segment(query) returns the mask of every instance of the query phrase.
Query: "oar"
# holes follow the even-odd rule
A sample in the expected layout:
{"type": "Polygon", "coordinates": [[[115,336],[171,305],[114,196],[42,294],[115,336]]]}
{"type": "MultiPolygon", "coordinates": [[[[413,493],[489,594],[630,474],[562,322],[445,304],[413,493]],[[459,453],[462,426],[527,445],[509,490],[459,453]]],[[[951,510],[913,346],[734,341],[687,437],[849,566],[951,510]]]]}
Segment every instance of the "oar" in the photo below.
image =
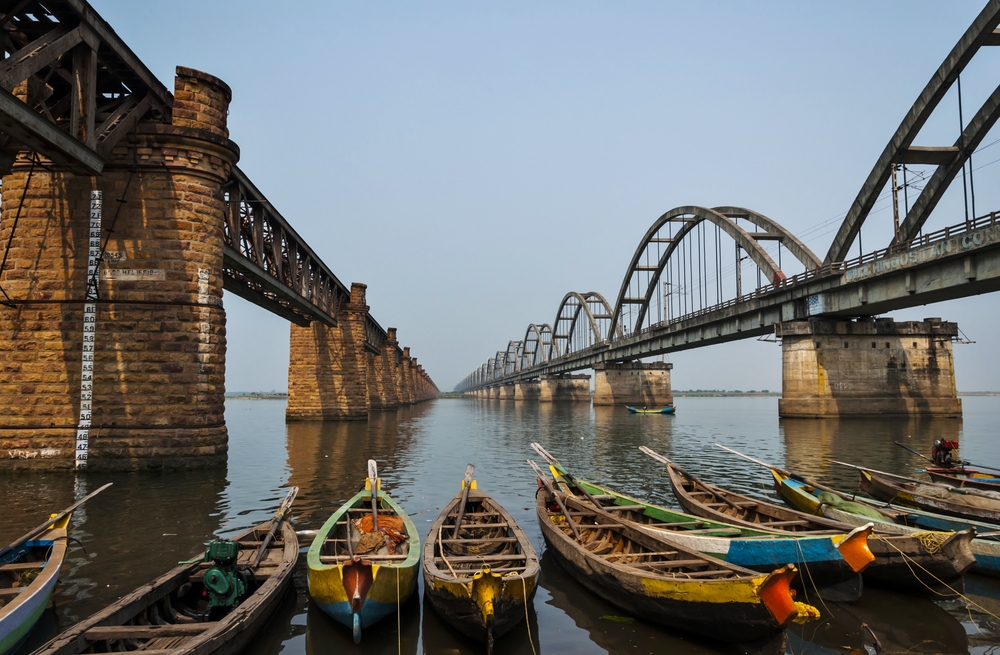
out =
{"type": "Polygon", "coordinates": [[[529,459],[527,461],[534,471],[546,489],[555,499],[567,521],[577,541],[581,539],[580,534],[567,509],[546,477],[536,463],[529,459]]]}
{"type": "Polygon", "coordinates": [[[378,516],[377,493],[377,465],[374,459],[368,459],[368,475],[370,483],[371,491],[372,514],[373,522],[372,532],[376,532],[378,529],[378,516]]]}
{"type": "Polygon", "coordinates": [[[89,494],[69,507],[56,514],[12,543],[0,549],[0,557],[2,557],[16,548],[17,548],[47,529],[55,522],[60,520],[67,515],[71,513],[87,501],[114,484],[108,483],[89,494]]]}
{"type": "Polygon", "coordinates": [[[470,490],[472,478],[474,471],[474,465],[470,463],[467,466],[463,483],[463,487],[461,501],[459,507],[452,539],[458,539],[460,530],[461,521],[463,517],[470,490]]]}
{"type": "Polygon", "coordinates": [[[252,563],[251,568],[257,568],[266,554],[267,549],[273,540],[278,529],[290,511],[293,502],[298,492],[298,487],[293,486],[289,490],[285,498],[280,504],[275,514],[270,530],[262,542],[252,563]]]}
{"type": "Polygon", "coordinates": [[[598,500],[578,482],[576,478],[565,469],[556,458],[546,451],[541,445],[536,442],[531,442],[531,447],[551,465],[559,471],[561,475],[567,479],[576,488],[583,492],[590,502],[600,511],[606,511],[598,500]]]}

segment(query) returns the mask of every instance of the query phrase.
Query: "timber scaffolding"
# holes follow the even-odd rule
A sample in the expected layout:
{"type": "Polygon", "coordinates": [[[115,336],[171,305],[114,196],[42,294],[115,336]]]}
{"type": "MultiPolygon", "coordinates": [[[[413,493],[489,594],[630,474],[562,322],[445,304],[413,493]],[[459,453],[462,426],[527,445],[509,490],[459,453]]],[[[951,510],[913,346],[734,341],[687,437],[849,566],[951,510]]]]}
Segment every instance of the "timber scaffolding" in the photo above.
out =
{"type": "Polygon", "coordinates": [[[226,333],[223,288],[287,319],[292,324],[288,420],[365,418],[369,410],[390,409],[435,397],[437,390],[430,377],[397,341],[395,328],[384,329],[368,312],[363,285],[345,286],[237,165],[240,149],[229,137],[227,118],[233,91],[222,80],[200,71],[178,66],[171,94],[90,5],[82,0],[13,3],[0,13],[5,59],[0,64],[0,171],[3,191],[0,230],[0,468],[130,468],[199,466],[224,462],[229,445],[224,416],[226,333]]]}

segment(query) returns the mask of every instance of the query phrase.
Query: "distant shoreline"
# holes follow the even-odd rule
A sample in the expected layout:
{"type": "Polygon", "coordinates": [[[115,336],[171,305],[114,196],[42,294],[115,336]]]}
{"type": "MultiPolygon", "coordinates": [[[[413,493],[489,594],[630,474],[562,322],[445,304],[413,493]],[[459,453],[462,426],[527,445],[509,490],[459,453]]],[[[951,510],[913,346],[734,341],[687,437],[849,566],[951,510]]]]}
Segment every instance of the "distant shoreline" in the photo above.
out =
{"type": "Polygon", "coordinates": [[[276,399],[287,400],[289,394],[281,392],[228,392],[224,395],[226,399],[264,400],[272,400],[276,399]]]}

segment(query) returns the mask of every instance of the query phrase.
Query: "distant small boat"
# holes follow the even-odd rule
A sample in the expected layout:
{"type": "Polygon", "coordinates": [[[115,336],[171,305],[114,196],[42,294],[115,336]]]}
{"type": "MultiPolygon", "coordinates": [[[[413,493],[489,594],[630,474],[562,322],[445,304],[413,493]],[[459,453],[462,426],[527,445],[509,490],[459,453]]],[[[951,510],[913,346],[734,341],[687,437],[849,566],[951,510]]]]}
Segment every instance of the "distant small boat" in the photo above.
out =
{"type": "Polygon", "coordinates": [[[464,634],[487,643],[487,651],[492,652],[493,641],[526,619],[526,605],[534,598],[540,568],[538,558],[527,537],[507,511],[487,495],[477,489],[470,472],[461,492],[445,507],[432,526],[423,548],[424,593],[439,616],[464,634]],[[455,533],[456,521],[460,521],[460,529],[455,533]]]}
{"type": "MultiPolygon", "coordinates": [[[[377,473],[366,478],[365,487],[338,509],[317,533],[307,555],[308,569],[307,576],[310,596],[325,613],[352,630],[355,643],[360,643],[362,631],[399,609],[417,588],[417,570],[420,558],[420,540],[414,524],[407,514],[382,488],[377,473]],[[376,525],[372,509],[373,505],[378,509],[376,525]]],[[[369,468],[374,467],[374,462],[369,460],[369,468]]]]}
{"type": "MultiPolygon", "coordinates": [[[[72,655],[129,652],[163,655],[234,655],[242,651],[277,608],[292,583],[292,572],[299,556],[298,539],[280,508],[275,518],[258,525],[229,540],[217,540],[211,544],[206,555],[182,564],[155,580],[139,587],[113,604],[71,627],[37,650],[32,655],[72,655]]],[[[281,507],[288,508],[294,495],[294,487],[281,507]]]]}
{"type": "Polygon", "coordinates": [[[21,643],[38,620],[47,605],[55,587],[67,549],[67,526],[71,515],[67,515],[50,526],[47,531],[13,549],[0,559],[0,655],[13,651],[21,643]]]}
{"type": "Polygon", "coordinates": [[[627,410],[631,413],[636,414],[675,414],[675,406],[670,406],[659,409],[635,408],[637,407],[627,406],[627,410]]]}
{"type": "Polygon", "coordinates": [[[544,479],[546,487],[536,493],[536,511],[545,540],[563,568],[596,595],[637,617],[676,629],[724,641],[743,642],[767,638],[777,634],[801,613],[818,617],[816,608],[795,603],[789,588],[798,571],[792,564],[766,574],[735,566],[682,546],[666,537],[655,536],[605,512],[598,512],[573,497],[557,491],[550,495],[551,483],[544,479]]]}

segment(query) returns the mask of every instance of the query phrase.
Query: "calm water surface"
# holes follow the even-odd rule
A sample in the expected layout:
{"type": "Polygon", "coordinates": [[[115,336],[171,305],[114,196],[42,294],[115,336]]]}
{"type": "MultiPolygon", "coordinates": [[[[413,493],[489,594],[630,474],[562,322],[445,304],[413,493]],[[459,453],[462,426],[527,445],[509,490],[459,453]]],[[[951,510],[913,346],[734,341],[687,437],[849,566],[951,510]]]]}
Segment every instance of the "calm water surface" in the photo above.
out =
{"type": "MultiPolygon", "coordinates": [[[[964,420],[778,420],[776,398],[679,398],[676,417],[630,415],[622,408],[445,399],[371,417],[367,423],[285,424],[283,400],[227,400],[231,450],[227,467],[196,471],[69,475],[9,472],[0,477],[0,493],[4,506],[0,527],[11,538],[39,523],[45,513],[70,505],[76,497],[109,481],[116,484],[73,516],[71,535],[83,544],[70,550],[53,612],[49,613],[20,654],[198,552],[213,535],[229,535],[270,517],[289,485],[300,486],[293,517],[298,530],[316,529],[360,486],[368,457],[377,459],[384,487],[398,499],[423,533],[457,489],[467,461],[475,464],[478,486],[506,506],[541,551],[545,549],[533,511],[535,480],[524,459],[536,456],[527,444],[537,440],[580,476],[662,504],[676,506],[660,466],[636,449],[645,443],[705,478],[755,494],[774,497],[764,471],[712,446],[718,442],[846,489],[855,489],[857,475],[828,461],[837,458],[905,474],[921,464],[917,457],[892,444],[899,439],[926,453],[935,438],[959,439],[966,459],[1000,466],[1000,443],[993,436],[1000,419],[1000,397],[966,397],[964,420]]],[[[861,603],[821,605],[823,620],[788,630],[787,653],[846,653],[861,646],[860,623],[870,624],[887,651],[915,653],[988,653],[1000,646],[1000,582],[969,575],[966,592],[979,607],[958,600],[942,602],[867,587],[861,603]]],[[[548,554],[542,556],[542,575],[530,622],[497,642],[497,653],[716,653],[736,650],[634,621],[580,586],[548,554]]],[[[305,536],[295,590],[246,655],[322,655],[338,653],[482,653],[485,649],[453,632],[416,598],[404,607],[398,624],[391,618],[368,630],[360,647],[353,646],[350,632],[321,613],[309,603],[303,568],[308,541],[305,536]]]]}

